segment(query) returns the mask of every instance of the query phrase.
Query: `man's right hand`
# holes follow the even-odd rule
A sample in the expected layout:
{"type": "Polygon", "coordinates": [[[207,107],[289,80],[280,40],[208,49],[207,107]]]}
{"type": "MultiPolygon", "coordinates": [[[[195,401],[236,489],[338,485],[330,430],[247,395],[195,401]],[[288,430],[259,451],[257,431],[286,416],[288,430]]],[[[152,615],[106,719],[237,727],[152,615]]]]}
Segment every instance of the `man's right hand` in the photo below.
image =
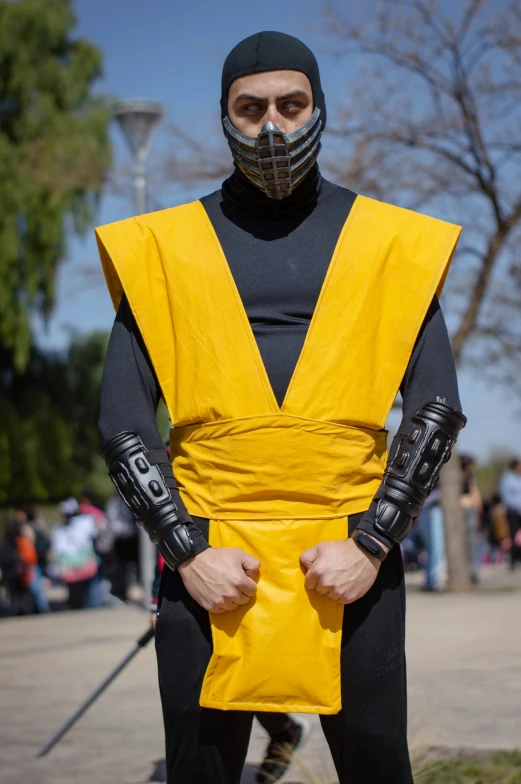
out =
{"type": "Polygon", "coordinates": [[[257,586],[253,578],[260,566],[258,559],[238,548],[215,548],[211,547],[181,564],[178,570],[189,593],[204,609],[214,613],[223,613],[235,610],[240,606],[247,604],[256,593],[257,586]]]}

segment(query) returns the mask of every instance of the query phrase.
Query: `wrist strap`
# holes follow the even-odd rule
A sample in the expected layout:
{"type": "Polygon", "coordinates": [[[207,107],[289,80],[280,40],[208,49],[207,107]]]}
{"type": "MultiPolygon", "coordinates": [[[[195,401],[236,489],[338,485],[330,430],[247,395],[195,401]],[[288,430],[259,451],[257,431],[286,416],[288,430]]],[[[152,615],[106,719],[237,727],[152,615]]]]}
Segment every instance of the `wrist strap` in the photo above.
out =
{"type": "Polygon", "coordinates": [[[383,548],[380,544],[363,531],[356,529],[352,537],[355,542],[368,553],[382,562],[386,559],[388,553],[383,548]]]}

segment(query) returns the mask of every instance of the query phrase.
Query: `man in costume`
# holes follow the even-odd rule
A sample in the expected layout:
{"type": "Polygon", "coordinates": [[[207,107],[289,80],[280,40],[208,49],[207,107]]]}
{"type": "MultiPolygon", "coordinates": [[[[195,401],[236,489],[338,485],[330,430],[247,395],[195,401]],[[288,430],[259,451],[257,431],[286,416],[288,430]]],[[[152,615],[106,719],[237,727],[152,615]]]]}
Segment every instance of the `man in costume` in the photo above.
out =
{"type": "Polygon", "coordinates": [[[464,423],[448,336],[438,302],[460,227],[357,195],[322,178],[316,163],[327,115],[316,58],[302,42],[281,33],[263,32],[243,40],[228,55],[223,68],[221,106],[223,126],[236,167],[220,190],[193,203],[99,228],[97,234],[102,264],[117,313],[104,371],[100,423],[103,455],[113,481],[165,559],[156,640],[169,784],[239,784],[255,712],[319,713],[341,784],[412,784],[406,734],[403,571],[399,546],[419,512],[464,423]],[[155,424],[155,408],[163,396],[172,422],[170,464],[155,424]],[[385,421],[399,389],[403,399],[403,421],[387,456],[385,421]]]}

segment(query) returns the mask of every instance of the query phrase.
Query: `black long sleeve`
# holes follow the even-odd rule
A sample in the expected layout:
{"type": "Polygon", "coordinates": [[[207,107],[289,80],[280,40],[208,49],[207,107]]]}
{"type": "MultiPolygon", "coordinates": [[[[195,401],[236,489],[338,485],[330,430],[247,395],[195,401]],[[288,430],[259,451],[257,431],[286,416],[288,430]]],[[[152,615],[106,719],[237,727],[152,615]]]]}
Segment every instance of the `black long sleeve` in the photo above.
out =
{"type": "MultiPolygon", "coordinates": [[[[156,423],[156,412],[162,393],[144,343],[125,295],[119,306],[111,334],[104,367],[101,390],[99,429],[103,443],[124,430],[138,434],[148,450],[164,450],[164,445],[156,423]]],[[[178,507],[180,519],[187,524],[197,555],[209,546],[201,530],[191,519],[179,494],[166,452],[160,467],[172,497],[178,507]]]]}
{"type": "MultiPolygon", "coordinates": [[[[448,333],[443,315],[436,297],[431,304],[419,334],[400,388],[402,399],[402,420],[398,433],[393,440],[389,452],[389,460],[393,459],[401,438],[399,434],[403,431],[412,418],[425,403],[436,401],[443,402],[461,412],[456,370],[448,333]]],[[[350,530],[357,527],[392,547],[392,540],[375,531],[370,514],[359,514],[350,519],[350,530]]]]}
{"type": "Polygon", "coordinates": [[[441,401],[461,412],[456,370],[448,333],[443,314],[436,297],[431,304],[419,334],[400,389],[403,402],[403,415],[402,422],[408,422],[424,403],[434,401],[441,401]]]}
{"type": "MultiPolygon", "coordinates": [[[[267,199],[237,169],[220,190],[201,199],[227,259],[254,334],[277,401],[281,405],[300,354],[338,238],[356,199],[356,194],[327,181],[315,169],[289,198],[277,202],[267,199]]],[[[144,344],[127,301],[123,299],[112,331],[103,379],[101,402],[100,430],[104,441],[122,430],[136,431],[149,449],[162,448],[162,442],[156,426],[156,411],[161,392],[144,344]]],[[[401,386],[404,422],[410,419],[425,402],[441,399],[456,409],[460,407],[454,362],[443,316],[436,298],[431,305],[419,334],[401,386]]],[[[203,533],[207,532],[207,521],[193,518],[203,533]]],[[[172,475],[171,486],[176,503],[180,503],[172,475]]],[[[350,528],[357,523],[359,515],[350,517],[350,528]]]]}
{"type": "Polygon", "coordinates": [[[162,394],[147,351],[126,297],[123,295],[115,320],[110,337],[102,379],[99,426],[100,433],[104,443],[122,430],[128,430],[138,434],[148,449],[162,449],[164,445],[156,424],[156,411],[162,394]]]}

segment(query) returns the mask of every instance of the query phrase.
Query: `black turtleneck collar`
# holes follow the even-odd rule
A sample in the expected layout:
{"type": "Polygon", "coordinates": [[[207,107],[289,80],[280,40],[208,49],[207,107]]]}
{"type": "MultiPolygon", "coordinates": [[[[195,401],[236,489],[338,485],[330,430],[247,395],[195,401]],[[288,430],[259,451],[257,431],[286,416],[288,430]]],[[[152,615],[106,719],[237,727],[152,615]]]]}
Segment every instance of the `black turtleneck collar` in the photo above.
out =
{"type": "Polygon", "coordinates": [[[236,167],[233,173],[222,185],[222,195],[225,205],[236,209],[240,212],[254,213],[260,221],[264,216],[271,220],[284,219],[297,212],[307,212],[313,210],[318,201],[323,181],[316,164],[288,197],[281,200],[270,199],[258,188],[236,167]]]}

